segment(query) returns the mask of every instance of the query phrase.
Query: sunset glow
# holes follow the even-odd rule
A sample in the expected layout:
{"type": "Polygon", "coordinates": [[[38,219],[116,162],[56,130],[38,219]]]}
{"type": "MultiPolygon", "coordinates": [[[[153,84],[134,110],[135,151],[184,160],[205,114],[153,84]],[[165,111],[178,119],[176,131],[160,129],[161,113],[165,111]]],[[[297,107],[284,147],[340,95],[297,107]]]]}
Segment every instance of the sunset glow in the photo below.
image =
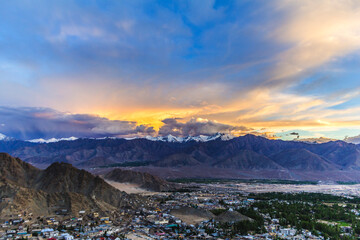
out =
{"type": "Polygon", "coordinates": [[[360,134],[360,99],[359,95],[360,59],[360,2],[355,0],[343,1],[338,0],[300,1],[283,0],[269,1],[83,1],[44,2],[40,1],[8,1],[0,3],[0,87],[0,133],[23,139],[46,137],[66,137],[135,136],[189,133],[178,128],[201,125],[201,132],[194,129],[190,133],[211,134],[218,130],[236,135],[253,134],[289,140],[297,137],[289,133],[296,132],[302,138],[320,138],[343,139],[347,136],[356,136],[360,134]],[[11,124],[24,118],[32,119],[19,129],[11,124]],[[55,132],[52,121],[64,124],[55,132]],[[78,124],[87,125],[82,130],[76,131],[78,124]]]}

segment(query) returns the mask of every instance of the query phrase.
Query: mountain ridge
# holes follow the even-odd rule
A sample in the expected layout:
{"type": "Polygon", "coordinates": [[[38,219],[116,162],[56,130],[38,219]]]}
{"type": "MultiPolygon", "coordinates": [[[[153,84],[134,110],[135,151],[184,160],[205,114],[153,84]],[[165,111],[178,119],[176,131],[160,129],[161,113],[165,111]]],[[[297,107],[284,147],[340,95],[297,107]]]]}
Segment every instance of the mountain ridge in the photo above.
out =
{"type": "Polygon", "coordinates": [[[124,167],[129,166],[147,168],[172,168],[191,167],[201,169],[210,168],[214,171],[221,169],[228,169],[240,171],[304,171],[360,171],[360,146],[342,141],[336,141],[319,144],[312,144],[294,141],[272,140],[250,134],[223,141],[219,138],[209,141],[196,141],[178,142],[156,141],[140,138],[130,140],[105,138],[106,139],[79,139],[72,141],[63,141],[51,143],[33,143],[17,141],[0,141],[0,151],[4,151],[36,166],[46,167],[55,162],[66,162],[78,167],[89,169],[99,167],[109,167],[113,166],[124,167]]]}

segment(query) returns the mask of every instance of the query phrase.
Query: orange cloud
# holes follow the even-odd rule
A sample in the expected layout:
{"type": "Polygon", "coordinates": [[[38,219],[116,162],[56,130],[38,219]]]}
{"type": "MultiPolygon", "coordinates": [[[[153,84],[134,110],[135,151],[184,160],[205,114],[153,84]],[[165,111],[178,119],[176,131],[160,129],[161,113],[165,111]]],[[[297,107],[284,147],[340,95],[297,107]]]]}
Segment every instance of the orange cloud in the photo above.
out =
{"type": "MultiPolygon", "coordinates": [[[[271,36],[269,40],[289,46],[285,50],[281,51],[274,57],[276,64],[270,67],[270,72],[259,72],[262,78],[261,83],[244,89],[232,90],[234,84],[222,81],[225,73],[236,68],[236,72],[246,70],[249,66],[256,65],[260,60],[253,63],[234,64],[223,67],[207,79],[197,78],[197,73],[211,70],[205,68],[186,74],[161,81],[152,81],[163,76],[141,76],[141,84],[135,83],[130,79],[120,77],[107,79],[105,83],[100,82],[102,75],[94,76],[90,75],[58,77],[54,79],[41,79],[38,86],[52,93],[51,97],[38,95],[33,100],[33,105],[47,105],[61,111],[96,114],[114,120],[130,121],[160,129],[163,124],[162,120],[169,118],[181,118],[187,121],[192,118],[202,118],[234,126],[244,126],[256,129],[267,128],[266,133],[260,130],[253,132],[270,137],[274,132],[294,128],[311,129],[349,127],[356,127],[360,118],[360,108],[335,109],[331,108],[358,96],[359,90],[355,90],[340,97],[304,96],[286,92],[284,88],[293,84],[290,79],[307,73],[315,68],[336,60],[360,49],[360,2],[353,0],[344,1],[336,0],[310,0],[296,1],[283,0],[274,2],[276,9],[286,14],[284,21],[280,22],[271,36]],[[181,78],[196,80],[180,82],[181,78]],[[264,85],[268,78],[271,84],[264,85]],[[280,88],[275,82],[283,83],[280,88]]],[[[68,35],[99,36],[103,34],[102,30],[70,27],[62,28],[57,40],[64,40],[68,35]]],[[[126,23],[119,25],[129,31],[131,26],[126,23]]],[[[249,83],[253,79],[246,79],[249,83]]],[[[244,132],[235,132],[236,135],[244,132]]]]}
{"type": "Polygon", "coordinates": [[[331,61],[335,61],[339,57],[341,57],[360,49],[360,2],[356,0],[343,1],[341,0],[319,0],[315,1],[311,0],[296,1],[284,0],[279,2],[277,8],[287,13],[287,20],[273,33],[273,38],[282,43],[290,44],[291,46],[288,50],[279,54],[278,59],[278,64],[273,73],[274,74],[271,80],[286,80],[286,78],[292,77],[331,61]]]}

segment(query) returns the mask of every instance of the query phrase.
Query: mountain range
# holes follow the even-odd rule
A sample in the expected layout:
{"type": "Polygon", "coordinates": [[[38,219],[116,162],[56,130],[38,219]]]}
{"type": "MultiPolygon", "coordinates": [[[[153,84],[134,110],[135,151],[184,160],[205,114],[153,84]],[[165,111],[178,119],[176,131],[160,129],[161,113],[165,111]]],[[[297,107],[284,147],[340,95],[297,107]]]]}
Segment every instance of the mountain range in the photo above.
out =
{"type": "MultiPolygon", "coordinates": [[[[146,136],[145,139],[153,141],[173,142],[179,142],[179,143],[195,141],[196,142],[205,142],[212,141],[218,139],[225,141],[235,138],[236,137],[230,134],[221,133],[217,133],[213,135],[211,135],[187,136],[188,137],[177,137],[170,134],[166,136],[158,136],[156,137],[146,136]]],[[[129,138],[126,140],[130,140],[137,139],[139,138],[129,138]]]]}
{"type": "Polygon", "coordinates": [[[360,146],[342,141],[333,141],[320,144],[310,144],[305,142],[274,140],[252,135],[248,135],[232,138],[220,134],[215,137],[209,137],[204,141],[196,140],[197,138],[179,141],[172,138],[154,140],[145,138],[129,139],[106,138],[102,139],[78,139],[70,141],[62,141],[50,143],[38,143],[14,140],[10,141],[0,141],[0,151],[8,153],[36,166],[45,167],[55,162],[62,162],[69,163],[77,167],[88,169],[96,167],[131,167],[137,170],[149,172],[165,177],[210,177],[263,178],[310,179],[318,178],[337,179],[343,176],[349,180],[355,180],[360,172],[360,146]],[[321,176],[313,172],[324,172],[321,176]]]}
{"type": "MultiPolygon", "coordinates": [[[[124,138],[127,140],[141,139],[145,139],[153,141],[174,142],[190,142],[188,141],[204,142],[211,141],[216,139],[220,139],[225,141],[228,140],[232,139],[236,136],[234,136],[230,134],[221,133],[217,133],[209,136],[205,135],[194,136],[180,137],[174,136],[170,134],[166,136],[159,136],[155,137],[151,136],[140,137],[124,138]]],[[[43,138],[27,140],[28,142],[37,143],[51,143],[63,141],[73,141],[78,139],[78,138],[71,136],[73,137],[63,138],[57,138],[43,139],[43,138]]],[[[0,140],[10,140],[12,139],[3,134],[0,134],[0,140]]],[[[105,138],[92,138],[98,140],[107,139],[105,138]]],[[[120,138],[113,137],[109,137],[109,139],[118,139],[120,138]]]]}

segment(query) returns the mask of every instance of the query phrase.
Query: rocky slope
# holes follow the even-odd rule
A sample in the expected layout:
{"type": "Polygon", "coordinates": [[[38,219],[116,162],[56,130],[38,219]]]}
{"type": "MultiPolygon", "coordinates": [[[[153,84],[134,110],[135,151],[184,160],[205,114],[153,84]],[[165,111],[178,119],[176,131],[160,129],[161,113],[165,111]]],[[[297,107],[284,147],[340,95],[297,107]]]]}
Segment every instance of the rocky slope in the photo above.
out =
{"type": "Polygon", "coordinates": [[[277,154],[270,156],[277,164],[287,169],[296,170],[314,170],[318,171],[329,170],[334,170],[340,167],[335,164],[337,163],[332,163],[328,160],[324,158],[305,149],[286,149],[277,154]]]}
{"type": "Polygon", "coordinates": [[[263,155],[262,155],[250,150],[241,150],[235,154],[217,162],[212,166],[223,168],[247,169],[251,170],[268,169],[283,169],[282,165],[280,165],[273,161],[269,158],[263,155]]]}
{"type": "Polygon", "coordinates": [[[215,215],[209,211],[205,209],[200,208],[184,207],[186,206],[182,207],[176,208],[170,211],[170,214],[180,219],[188,224],[197,224],[203,221],[212,220],[215,216],[215,215]]]}
{"type": "Polygon", "coordinates": [[[215,221],[222,223],[236,222],[243,221],[252,221],[254,220],[236,211],[225,211],[214,218],[215,221]]]}
{"type": "Polygon", "coordinates": [[[66,209],[74,214],[82,209],[102,212],[115,210],[122,207],[136,207],[141,201],[139,197],[131,196],[112,187],[99,177],[94,176],[88,172],[78,169],[67,163],[54,163],[44,170],[40,170],[16,158],[4,153],[0,153],[0,171],[1,175],[0,186],[0,197],[1,201],[0,208],[0,215],[10,214],[12,212],[20,212],[24,211],[31,212],[37,215],[49,214],[61,209],[66,209]]]}
{"type": "Polygon", "coordinates": [[[161,192],[162,191],[166,191],[173,190],[177,187],[175,185],[164,180],[156,176],[146,173],[116,168],[103,176],[107,180],[113,181],[121,183],[132,183],[137,185],[141,188],[151,191],[161,192]]]}
{"type": "Polygon", "coordinates": [[[10,154],[4,153],[0,153],[0,175],[1,179],[23,187],[30,187],[33,185],[41,171],[38,169],[29,164],[22,161],[18,158],[14,158],[9,155],[10,154]]]}

